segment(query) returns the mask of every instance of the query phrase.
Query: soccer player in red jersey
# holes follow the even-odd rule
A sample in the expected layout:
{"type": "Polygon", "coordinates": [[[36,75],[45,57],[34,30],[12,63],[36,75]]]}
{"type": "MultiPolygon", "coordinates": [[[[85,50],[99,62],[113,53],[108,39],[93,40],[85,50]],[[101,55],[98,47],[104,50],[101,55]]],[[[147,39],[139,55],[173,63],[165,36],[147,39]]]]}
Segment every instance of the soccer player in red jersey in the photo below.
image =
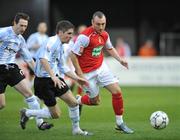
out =
{"type": "Polygon", "coordinates": [[[89,86],[85,88],[86,94],[87,95],[82,96],[77,99],[79,103],[79,104],[94,105],[98,105],[100,101],[99,96],[99,86],[101,86],[107,89],[112,95],[112,104],[116,119],[116,125],[115,129],[121,131],[125,133],[130,134],[134,133],[134,131],[126,126],[126,125],[123,121],[123,110],[124,112],[123,103],[122,92],[120,88],[118,83],[118,79],[114,76],[107,66],[103,60],[104,60],[102,49],[105,48],[109,54],[113,57],[122,65],[128,69],[128,64],[126,60],[120,57],[115,49],[112,45],[109,35],[105,30],[106,24],[106,19],[105,14],[100,11],[98,11],[93,14],[92,21],[92,26],[89,27],[82,32],[78,37],[73,47],[72,51],[77,57],[77,61],[78,61],[84,76],[89,82],[89,86]]]}

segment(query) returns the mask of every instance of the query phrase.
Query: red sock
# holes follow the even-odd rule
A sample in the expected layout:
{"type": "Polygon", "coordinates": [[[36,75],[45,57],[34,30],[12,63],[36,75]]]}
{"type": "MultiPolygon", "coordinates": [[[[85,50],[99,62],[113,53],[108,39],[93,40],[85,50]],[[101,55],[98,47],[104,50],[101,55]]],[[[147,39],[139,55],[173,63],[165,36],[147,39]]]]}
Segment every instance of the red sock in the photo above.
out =
{"type": "Polygon", "coordinates": [[[78,95],[82,95],[82,93],[83,91],[81,87],[78,87],[77,92],[78,95]]]}
{"type": "Polygon", "coordinates": [[[120,93],[116,93],[118,94],[112,94],[112,103],[115,114],[116,115],[122,115],[124,110],[123,105],[123,101],[122,94],[120,93]]]}
{"type": "Polygon", "coordinates": [[[81,98],[81,102],[82,104],[91,105],[90,99],[88,95],[83,95],[81,98]]]}

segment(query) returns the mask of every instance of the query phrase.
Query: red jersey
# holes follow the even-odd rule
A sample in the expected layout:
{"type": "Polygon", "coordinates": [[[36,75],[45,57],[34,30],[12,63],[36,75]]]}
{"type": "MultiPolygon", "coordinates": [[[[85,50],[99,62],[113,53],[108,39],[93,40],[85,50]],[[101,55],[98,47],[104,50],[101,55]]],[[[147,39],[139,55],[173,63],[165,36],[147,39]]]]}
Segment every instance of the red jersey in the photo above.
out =
{"type": "Polygon", "coordinates": [[[96,32],[93,28],[94,27],[89,27],[86,29],[81,34],[81,35],[85,35],[88,39],[89,42],[87,46],[85,47],[83,47],[83,54],[82,52],[81,56],[77,56],[80,66],[83,72],[86,73],[90,72],[97,69],[98,68],[102,65],[104,55],[103,54],[102,50],[105,45],[107,40],[109,36],[107,32],[105,31],[104,31],[100,34],[96,32]]]}

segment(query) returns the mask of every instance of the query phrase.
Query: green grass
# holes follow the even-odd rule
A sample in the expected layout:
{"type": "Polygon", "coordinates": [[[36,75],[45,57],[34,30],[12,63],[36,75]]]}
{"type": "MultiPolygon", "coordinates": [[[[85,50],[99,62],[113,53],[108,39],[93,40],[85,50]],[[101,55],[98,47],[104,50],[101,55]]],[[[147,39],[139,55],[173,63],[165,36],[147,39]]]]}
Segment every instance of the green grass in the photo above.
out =
{"type": "Polygon", "coordinates": [[[55,120],[47,120],[50,122],[54,123],[55,127],[50,130],[46,131],[42,131],[38,130],[35,124],[34,120],[30,120],[27,125],[27,129],[22,130],[19,125],[19,111],[22,107],[26,107],[23,97],[18,94],[15,90],[11,88],[7,88],[6,99],[7,104],[5,109],[0,111],[0,140],[65,140],[80,140],[84,139],[91,140],[142,140],[176,140],[180,139],[180,134],[179,136],[180,128],[180,87],[122,87],[123,93],[125,109],[124,115],[124,119],[128,126],[134,129],[135,133],[132,135],[123,134],[119,133],[114,130],[115,121],[114,114],[112,110],[111,99],[111,95],[105,90],[101,88],[101,105],[94,107],[83,106],[83,110],[81,118],[81,127],[92,131],[95,135],[90,137],[76,136],[72,136],[71,131],[71,122],[68,116],[67,108],[65,104],[61,101],[59,101],[59,105],[62,110],[62,118],[55,120]],[[166,129],[161,130],[157,130],[153,129],[150,125],[149,118],[152,112],[156,111],[159,110],[165,111],[168,115],[170,120],[169,124],[166,129]]]}

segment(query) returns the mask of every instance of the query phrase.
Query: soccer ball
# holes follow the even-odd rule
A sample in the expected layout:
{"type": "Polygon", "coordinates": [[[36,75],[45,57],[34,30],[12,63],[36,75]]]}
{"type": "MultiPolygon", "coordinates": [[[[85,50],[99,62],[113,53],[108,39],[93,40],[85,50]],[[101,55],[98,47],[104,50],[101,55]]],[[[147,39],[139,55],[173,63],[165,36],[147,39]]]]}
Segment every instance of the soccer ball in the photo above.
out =
{"type": "Polygon", "coordinates": [[[168,115],[164,112],[162,111],[155,111],[157,112],[153,112],[150,117],[150,124],[151,124],[153,128],[158,129],[162,129],[166,127],[168,125],[169,121],[168,115]]]}

